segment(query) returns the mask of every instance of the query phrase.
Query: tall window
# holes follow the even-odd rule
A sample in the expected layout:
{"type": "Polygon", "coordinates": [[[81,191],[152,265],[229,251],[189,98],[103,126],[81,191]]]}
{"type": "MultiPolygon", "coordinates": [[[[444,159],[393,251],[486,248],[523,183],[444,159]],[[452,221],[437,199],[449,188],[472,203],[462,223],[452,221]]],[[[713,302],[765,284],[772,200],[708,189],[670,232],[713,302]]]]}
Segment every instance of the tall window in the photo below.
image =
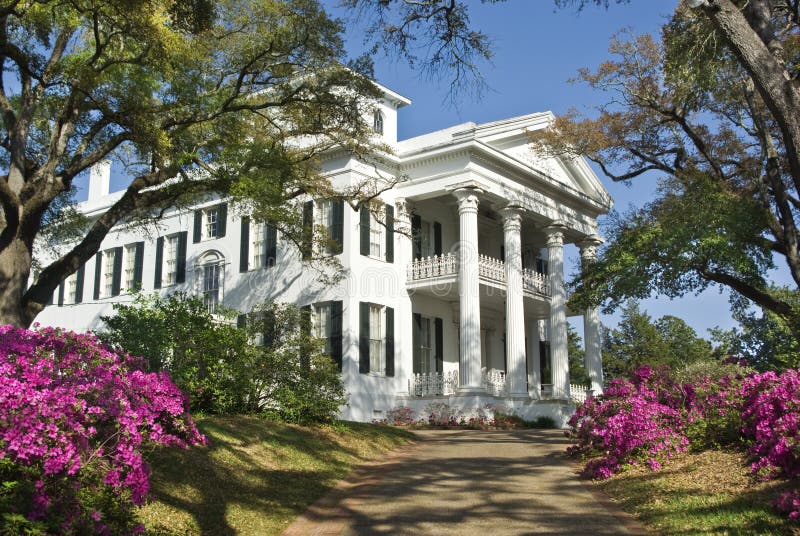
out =
{"type": "Polygon", "coordinates": [[[251,225],[250,230],[253,238],[252,241],[252,245],[253,253],[251,266],[257,268],[264,266],[265,262],[266,249],[265,238],[266,226],[262,224],[251,225]]]}
{"type": "MultiPolygon", "coordinates": [[[[321,227],[327,229],[330,234],[334,224],[333,217],[333,201],[329,199],[316,200],[316,205],[314,213],[314,221],[315,227],[321,227]]],[[[334,245],[330,243],[330,236],[327,236],[328,240],[321,244],[319,254],[324,255],[332,255],[335,253],[335,249],[334,245]]]]}
{"type": "Polygon", "coordinates": [[[376,110],[373,114],[373,131],[378,134],[383,134],[384,131],[383,116],[380,111],[376,110]]]}
{"type": "Polygon", "coordinates": [[[420,226],[421,253],[422,257],[429,257],[434,255],[434,243],[431,226],[430,222],[422,220],[420,226]]]}
{"type": "Polygon", "coordinates": [[[369,305],[369,334],[370,338],[369,342],[370,348],[370,372],[385,373],[385,349],[384,332],[382,322],[384,308],[379,305],[369,305]]]}
{"type": "Polygon", "coordinates": [[[216,313],[222,299],[224,275],[224,258],[217,252],[211,251],[202,256],[196,269],[200,291],[204,303],[210,313],[216,313]]]}
{"type": "Polygon", "coordinates": [[[163,284],[168,286],[177,283],[178,253],[178,233],[165,237],[164,244],[165,247],[164,256],[165,275],[163,284]]]}
{"type": "Polygon", "coordinates": [[[433,348],[433,320],[422,316],[419,329],[419,348],[416,356],[417,362],[414,367],[416,371],[423,372],[432,372],[436,370],[435,366],[433,348]]]}
{"type": "Polygon", "coordinates": [[[124,270],[125,278],[125,285],[124,289],[130,290],[136,288],[137,284],[135,277],[136,248],[136,244],[125,245],[124,252],[125,266],[124,270]]]}
{"type": "Polygon", "coordinates": [[[382,249],[385,241],[384,236],[384,225],[377,221],[373,221],[370,226],[370,256],[377,257],[382,257],[383,255],[382,249]]]}
{"type": "Polygon", "coordinates": [[[67,277],[66,282],[66,303],[76,303],[77,293],[77,272],[67,277]]]}
{"type": "Polygon", "coordinates": [[[325,340],[325,353],[331,355],[332,347],[331,330],[332,326],[331,317],[332,308],[330,303],[322,303],[314,306],[314,321],[315,337],[325,340]]]}
{"type": "Polygon", "coordinates": [[[111,297],[113,294],[113,290],[114,268],[116,256],[116,249],[112,248],[105,251],[102,265],[103,271],[103,297],[111,297]]]}

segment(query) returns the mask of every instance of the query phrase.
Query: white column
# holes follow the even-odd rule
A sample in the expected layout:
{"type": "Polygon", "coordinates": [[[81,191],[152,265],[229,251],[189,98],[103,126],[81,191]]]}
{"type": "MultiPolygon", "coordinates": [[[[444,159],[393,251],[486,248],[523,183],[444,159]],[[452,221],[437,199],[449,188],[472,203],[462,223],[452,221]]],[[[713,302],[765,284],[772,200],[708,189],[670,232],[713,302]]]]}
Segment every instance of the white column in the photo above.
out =
{"type": "MultiPolygon", "coordinates": [[[[589,307],[584,313],[585,366],[587,372],[591,381],[591,395],[603,394],[603,376],[601,346],[601,340],[599,312],[598,307],[589,307]]],[[[602,242],[598,236],[590,236],[579,244],[582,268],[584,270],[596,260],[597,248],[602,242]]]]}
{"type": "Polygon", "coordinates": [[[568,354],[566,309],[566,293],[564,285],[563,260],[563,226],[555,224],[544,229],[547,234],[549,280],[551,292],[550,315],[550,331],[549,335],[551,352],[553,389],[553,398],[560,399],[570,399],[569,387],[568,354]]]}
{"type": "Polygon", "coordinates": [[[399,269],[394,272],[400,274],[400,284],[395,287],[400,289],[395,319],[395,375],[397,379],[398,394],[406,394],[413,369],[413,336],[412,313],[412,300],[406,288],[407,282],[407,268],[412,259],[412,248],[410,214],[409,206],[405,199],[400,198],[395,201],[395,235],[396,239],[394,257],[394,261],[399,269]]]}
{"type": "Polygon", "coordinates": [[[509,396],[528,397],[525,351],[525,334],[522,277],[521,224],[521,213],[518,207],[509,207],[501,211],[503,219],[506,285],[506,350],[507,364],[506,379],[509,396]]]}
{"type": "Polygon", "coordinates": [[[464,188],[453,191],[458,200],[458,207],[460,231],[459,254],[459,298],[460,351],[459,374],[459,391],[465,393],[482,391],[480,366],[481,360],[480,312],[478,240],[478,196],[479,190],[464,188]]]}
{"type": "Polygon", "coordinates": [[[540,321],[537,319],[530,319],[527,323],[527,341],[528,347],[527,352],[529,363],[528,375],[530,379],[528,386],[528,391],[530,396],[535,399],[541,399],[541,390],[540,386],[541,382],[540,372],[541,368],[539,351],[540,333],[540,321]]]}

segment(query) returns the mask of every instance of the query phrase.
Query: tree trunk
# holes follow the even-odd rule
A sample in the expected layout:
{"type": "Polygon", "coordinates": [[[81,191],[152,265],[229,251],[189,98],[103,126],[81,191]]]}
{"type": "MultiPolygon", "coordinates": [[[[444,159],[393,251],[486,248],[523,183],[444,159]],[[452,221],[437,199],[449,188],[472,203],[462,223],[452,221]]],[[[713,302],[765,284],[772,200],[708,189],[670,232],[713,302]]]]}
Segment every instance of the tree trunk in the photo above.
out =
{"type": "Polygon", "coordinates": [[[8,246],[0,250],[0,324],[8,324],[25,328],[29,327],[38,313],[43,309],[47,299],[40,297],[42,303],[37,303],[29,299],[24,299],[31,267],[31,253],[26,243],[15,237],[8,246]]]}

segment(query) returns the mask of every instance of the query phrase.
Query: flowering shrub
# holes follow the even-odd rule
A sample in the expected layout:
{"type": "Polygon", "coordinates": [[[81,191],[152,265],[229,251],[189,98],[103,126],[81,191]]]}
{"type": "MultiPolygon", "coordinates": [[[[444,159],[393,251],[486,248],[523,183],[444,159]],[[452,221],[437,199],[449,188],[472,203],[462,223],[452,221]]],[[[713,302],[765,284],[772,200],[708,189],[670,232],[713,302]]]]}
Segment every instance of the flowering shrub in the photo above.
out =
{"type": "Polygon", "coordinates": [[[386,420],[387,424],[400,425],[404,425],[406,426],[414,424],[414,419],[415,413],[412,407],[402,406],[388,411],[386,420]]]}
{"type": "Polygon", "coordinates": [[[0,512],[0,533],[41,532],[56,534],[77,533],[128,533],[137,531],[133,521],[132,505],[143,504],[149,490],[148,468],[140,451],[146,445],[185,446],[205,442],[186,412],[186,398],[164,374],[143,373],[137,360],[110,352],[92,336],[51,329],[32,331],[0,325],[0,512]]]}
{"type": "Polygon", "coordinates": [[[800,476],[800,370],[788,370],[779,375],[773,372],[767,372],[749,377],[743,383],[744,401],[742,409],[743,431],[753,441],[749,452],[756,458],[752,465],[752,470],[759,478],[764,480],[782,476],[793,478],[800,476]]]}
{"type": "Polygon", "coordinates": [[[787,515],[790,520],[800,520],[800,493],[797,489],[781,493],[772,503],[776,510],[787,515]]]}
{"type": "Polygon", "coordinates": [[[595,478],[608,478],[626,464],[645,463],[652,469],[658,469],[665,460],[676,453],[687,450],[688,442],[683,429],[680,412],[659,400],[658,384],[653,384],[652,370],[648,367],[642,367],[636,373],[633,381],[613,380],[603,397],[591,398],[578,407],[568,423],[571,428],[567,435],[577,443],[568,449],[568,454],[592,457],[584,469],[585,473],[595,478]]]}

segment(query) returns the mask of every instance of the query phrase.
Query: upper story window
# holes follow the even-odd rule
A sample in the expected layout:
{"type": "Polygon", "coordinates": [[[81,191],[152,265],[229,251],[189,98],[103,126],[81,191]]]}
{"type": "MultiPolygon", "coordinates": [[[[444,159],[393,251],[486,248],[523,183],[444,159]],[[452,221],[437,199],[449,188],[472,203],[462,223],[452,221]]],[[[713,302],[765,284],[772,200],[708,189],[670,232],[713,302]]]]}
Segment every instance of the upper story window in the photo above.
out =
{"type": "Polygon", "coordinates": [[[341,254],[343,250],[344,226],[344,204],[342,199],[322,199],[314,201],[307,201],[303,207],[303,232],[301,250],[304,260],[312,259],[312,253],[323,256],[341,254]]]}
{"type": "Polygon", "coordinates": [[[361,207],[359,227],[360,231],[360,253],[365,256],[393,262],[394,246],[394,210],[392,205],[383,204],[375,210],[371,210],[366,204],[361,207]]]}
{"type": "Polygon", "coordinates": [[[165,237],[164,242],[164,277],[163,284],[168,286],[177,283],[178,249],[178,233],[165,237]]]}
{"type": "Polygon", "coordinates": [[[423,220],[420,216],[414,215],[412,219],[413,256],[416,259],[442,255],[442,227],[440,223],[423,220]]]}
{"type": "Polygon", "coordinates": [[[377,110],[373,112],[373,131],[378,134],[384,134],[384,121],[383,116],[381,112],[377,110]]]}
{"type": "Polygon", "coordinates": [[[137,257],[136,253],[137,249],[137,245],[135,244],[129,244],[125,246],[124,251],[125,266],[124,271],[125,276],[124,280],[125,284],[124,288],[129,290],[136,289],[139,284],[136,280],[136,263],[137,257]]]}
{"type": "Polygon", "coordinates": [[[66,282],[66,303],[76,303],[80,300],[77,300],[78,280],[78,273],[76,272],[67,277],[66,282]]]}
{"type": "Polygon", "coordinates": [[[332,307],[332,302],[326,302],[314,306],[314,323],[315,337],[325,340],[325,353],[331,356],[332,334],[332,323],[331,319],[332,307]]]}
{"type": "Polygon", "coordinates": [[[194,225],[193,242],[196,243],[205,240],[220,238],[224,237],[226,233],[227,207],[227,203],[222,203],[217,205],[197,210],[194,213],[194,225]]]}
{"type": "Polygon", "coordinates": [[[119,294],[114,292],[115,267],[117,260],[118,248],[112,248],[105,251],[103,257],[103,297],[110,297],[119,294]]]}

